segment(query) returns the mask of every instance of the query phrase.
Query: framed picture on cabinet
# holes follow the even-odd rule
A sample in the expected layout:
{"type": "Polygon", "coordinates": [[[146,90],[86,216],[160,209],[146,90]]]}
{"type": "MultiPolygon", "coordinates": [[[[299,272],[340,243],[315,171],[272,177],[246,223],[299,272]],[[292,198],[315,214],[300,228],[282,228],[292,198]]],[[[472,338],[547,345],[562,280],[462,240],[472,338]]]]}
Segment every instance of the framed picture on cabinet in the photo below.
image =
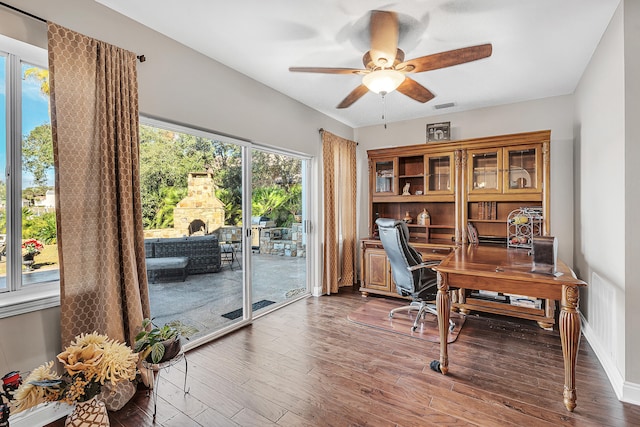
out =
{"type": "Polygon", "coordinates": [[[427,124],[426,130],[427,138],[427,142],[431,142],[446,141],[450,140],[450,122],[442,122],[440,123],[427,124]]]}

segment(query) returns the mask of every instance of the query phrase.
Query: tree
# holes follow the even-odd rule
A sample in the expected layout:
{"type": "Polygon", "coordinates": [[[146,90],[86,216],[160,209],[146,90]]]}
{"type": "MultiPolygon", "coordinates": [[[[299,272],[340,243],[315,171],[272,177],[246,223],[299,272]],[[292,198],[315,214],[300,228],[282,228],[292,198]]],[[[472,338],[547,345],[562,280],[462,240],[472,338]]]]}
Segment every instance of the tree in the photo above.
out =
{"type": "Polygon", "coordinates": [[[221,188],[223,189],[217,189],[215,192],[216,197],[224,204],[225,214],[225,225],[241,225],[242,221],[242,212],[241,205],[237,203],[236,196],[233,192],[227,189],[221,188]]]}
{"type": "Polygon", "coordinates": [[[23,168],[34,176],[34,185],[40,187],[45,187],[47,184],[47,173],[54,165],[52,140],[50,124],[44,124],[34,128],[23,140],[22,153],[22,160],[23,168]]]}
{"type": "Polygon", "coordinates": [[[162,199],[152,225],[153,228],[168,228],[173,227],[174,219],[173,212],[178,202],[186,196],[187,190],[183,188],[167,187],[163,187],[160,192],[162,199]]]}
{"type": "Polygon", "coordinates": [[[274,221],[280,217],[279,212],[286,204],[289,198],[289,195],[286,190],[281,187],[275,186],[256,188],[253,190],[252,203],[252,216],[268,216],[274,221]]]}
{"type": "Polygon", "coordinates": [[[31,67],[26,69],[24,73],[24,79],[34,79],[41,82],[41,92],[44,96],[49,97],[50,95],[49,74],[49,70],[36,67],[31,67]]]}
{"type": "Polygon", "coordinates": [[[257,150],[253,150],[252,155],[252,182],[253,188],[270,186],[275,184],[287,188],[301,182],[301,170],[302,160],[291,158],[290,156],[280,155],[257,150]]]}

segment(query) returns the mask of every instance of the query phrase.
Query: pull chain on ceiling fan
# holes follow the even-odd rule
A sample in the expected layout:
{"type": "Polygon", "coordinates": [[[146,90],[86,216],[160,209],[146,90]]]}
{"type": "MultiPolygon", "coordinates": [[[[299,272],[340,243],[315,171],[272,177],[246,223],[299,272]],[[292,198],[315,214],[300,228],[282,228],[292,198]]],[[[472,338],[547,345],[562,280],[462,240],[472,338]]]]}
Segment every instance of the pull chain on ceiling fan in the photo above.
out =
{"type": "Polygon", "coordinates": [[[491,56],[492,52],[492,44],[485,44],[448,51],[416,58],[404,61],[404,52],[398,48],[399,28],[397,14],[393,12],[373,10],[371,14],[370,23],[370,50],[364,54],[363,59],[364,69],[312,67],[290,67],[288,71],[333,74],[355,74],[363,76],[362,83],[357,86],[336,108],[347,108],[369,91],[385,95],[393,90],[397,90],[407,96],[423,104],[436,97],[433,93],[406,75],[412,73],[416,73],[439,69],[477,60],[491,56]]]}

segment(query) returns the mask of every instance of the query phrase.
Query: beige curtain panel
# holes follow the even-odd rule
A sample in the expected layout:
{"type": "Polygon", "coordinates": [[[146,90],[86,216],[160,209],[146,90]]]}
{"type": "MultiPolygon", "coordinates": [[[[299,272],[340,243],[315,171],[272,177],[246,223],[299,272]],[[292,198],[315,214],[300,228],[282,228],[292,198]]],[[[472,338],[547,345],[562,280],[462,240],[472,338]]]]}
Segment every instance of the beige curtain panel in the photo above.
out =
{"type": "Polygon", "coordinates": [[[144,317],[150,316],[149,301],[144,258],[144,246],[139,179],[139,128],[137,75],[135,54],[53,24],[48,23],[48,39],[52,126],[56,192],[56,212],[60,266],[61,318],[62,345],[67,345],[77,334],[97,331],[115,339],[133,344],[136,331],[144,317]]]}
{"type": "Polygon", "coordinates": [[[323,294],[337,293],[340,287],[351,286],[356,282],[356,250],[357,246],[356,213],[356,143],[322,130],[323,158],[324,214],[324,253],[323,294]]]}

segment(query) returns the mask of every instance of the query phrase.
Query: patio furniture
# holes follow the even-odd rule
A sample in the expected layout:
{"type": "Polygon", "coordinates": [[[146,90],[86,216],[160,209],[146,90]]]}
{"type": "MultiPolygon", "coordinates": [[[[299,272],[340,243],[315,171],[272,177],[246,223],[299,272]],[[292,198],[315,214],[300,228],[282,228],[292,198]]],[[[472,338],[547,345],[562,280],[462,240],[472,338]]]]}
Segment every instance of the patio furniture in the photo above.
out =
{"type": "Polygon", "coordinates": [[[159,272],[163,271],[174,270],[180,271],[183,283],[185,281],[187,274],[187,266],[189,263],[189,257],[160,257],[158,258],[146,258],[146,264],[147,272],[151,283],[155,283],[159,272]]]}
{"type": "Polygon", "coordinates": [[[230,269],[233,270],[233,266],[234,262],[241,268],[241,266],[236,254],[236,250],[233,243],[223,243],[220,245],[221,257],[221,264],[225,264],[229,265],[230,269]]]}
{"type": "MultiPolygon", "coordinates": [[[[220,246],[216,235],[207,235],[205,236],[195,236],[172,238],[145,239],[145,252],[147,260],[158,258],[179,258],[184,257],[188,258],[188,263],[185,269],[186,274],[190,275],[195,274],[219,272],[221,268],[221,261],[220,246]]],[[[161,269],[155,273],[163,273],[161,269]]]]}

